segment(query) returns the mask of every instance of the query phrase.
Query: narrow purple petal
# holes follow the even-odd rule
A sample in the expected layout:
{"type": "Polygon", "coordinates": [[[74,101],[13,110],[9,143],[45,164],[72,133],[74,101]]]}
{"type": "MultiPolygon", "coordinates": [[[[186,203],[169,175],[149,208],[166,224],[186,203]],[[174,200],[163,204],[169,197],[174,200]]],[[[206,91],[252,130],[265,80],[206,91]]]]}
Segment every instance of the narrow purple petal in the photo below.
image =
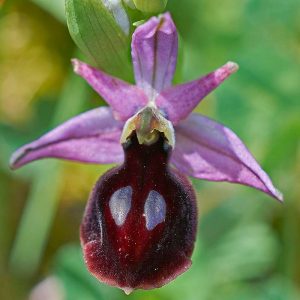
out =
{"type": "Polygon", "coordinates": [[[84,78],[99,95],[111,106],[114,116],[118,120],[125,121],[136,113],[140,109],[145,106],[149,102],[144,92],[139,88],[137,86],[131,85],[121,80],[111,76],[78,60],[74,59],[72,62],[74,66],[74,71],[79,75],[84,78]]]}
{"type": "Polygon", "coordinates": [[[135,74],[136,84],[144,90],[150,99],[152,99],[163,90],[171,86],[172,81],[176,67],[178,47],[178,37],[176,27],[169,13],[165,13],[159,17],[153,17],[144,24],[138,27],[135,31],[132,38],[132,56],[135,74]]]}
{"type": "Polygon", "coordinates": [[[189,118],[176,127],[176,135],[177,143],[172,158],[173,164],[181,171],[191,176],[201,179],[216,181],[225,181],[243,184],[253,187],[262,191],[281,201],[283,200],[281,193],[274,187],[269,177],[262,169],[239,138],[231,130],[216,122],[206,117],[196,114],[192,114],[189,118]]]}
{"type": "Polygon", "coordinates": [[[186,118],[205,96],[206,96],[216,88],[227,78],[233,73],[237,71],[238,65],[232,62],[229,62],[223,66],[215,71],[199,79],[183,84],[172,87],[164,91],[160,94],[156,100],[157,106],[166,114],[167,118],[175,124],[182,120],[186,118]]]}
{"type": "Polygon", "coordinates": [[[12,156],[10,162],[11,168],[15,169],[33,161],[44,158],[58,158],[89,163],[114,163],[123,161],[123,151],[119,141],[123,124],[115,120],[112,115],[110,108],[104,107],[100,107],[77,116],[67,121],[35,141],[24,146],[17,150],[12,156]]]}

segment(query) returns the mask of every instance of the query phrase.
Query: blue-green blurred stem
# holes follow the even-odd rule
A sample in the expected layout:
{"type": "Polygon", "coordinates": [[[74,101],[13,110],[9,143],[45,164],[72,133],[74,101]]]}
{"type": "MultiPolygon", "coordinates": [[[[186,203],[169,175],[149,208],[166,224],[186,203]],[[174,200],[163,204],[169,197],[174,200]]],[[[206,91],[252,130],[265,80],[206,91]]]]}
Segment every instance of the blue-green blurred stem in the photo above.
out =
{"type": "MultiPolygon", "coordinates": [[[[26,206],[24,210],[13,246],[10,263],[12,269],[20,273],[31,275],[37,270],[45,247],[58,204],[60,197],[61,175],[61,164],[57,161],[48,161],[36,163],[34,174],[32,178],[32,186],[26,206]]],[[[86,84],[80,78],[73,74],[71,74],[59,101],[52,123],[53,127],[80,112],[84,103],[89,95],[86,84]]]]}

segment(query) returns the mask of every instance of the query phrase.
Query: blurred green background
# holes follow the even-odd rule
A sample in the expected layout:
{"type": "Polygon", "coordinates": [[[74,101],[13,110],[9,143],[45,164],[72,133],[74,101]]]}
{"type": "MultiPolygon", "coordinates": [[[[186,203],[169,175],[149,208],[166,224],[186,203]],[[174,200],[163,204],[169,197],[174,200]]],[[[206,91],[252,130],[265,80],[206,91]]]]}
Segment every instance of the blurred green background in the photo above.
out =
{"type": "Polygon", "coordinates": [[[214,69],[230,60],[239,62],[240,71],[205,100],[197,110],[218,120],[234,130],[241,137],[284,195],[285,203],[281,205],[261,192],[242,186],[193,180],[199,200],[199,233],[191,269],[171,283],[160,289],[146,292],[138,291],[127,297],[120,291],[97,282],[86,270],[82,262],[78,230],[88,194],[97,178],[109,166],[89,166],[68,162],[46,160],[34,163],[15,172],[8,169],[9,156],[17,147],[36,138],[54,126],[82,111],[104,104],[83,80],[72,74],[70,59],[79,53],[71,39],[65,24],[63,0],[0,1],[0,232],[0,299],[62,300],[125,299],[166,300],[170,299],[205,300],[213,299],[232,300],[262,299],[281,300],[300,300],[300,198],[300,0],[170,0],[167,8],[171,11],[180,32],[183,51],[182,81],[193,79],[214,69]]]}

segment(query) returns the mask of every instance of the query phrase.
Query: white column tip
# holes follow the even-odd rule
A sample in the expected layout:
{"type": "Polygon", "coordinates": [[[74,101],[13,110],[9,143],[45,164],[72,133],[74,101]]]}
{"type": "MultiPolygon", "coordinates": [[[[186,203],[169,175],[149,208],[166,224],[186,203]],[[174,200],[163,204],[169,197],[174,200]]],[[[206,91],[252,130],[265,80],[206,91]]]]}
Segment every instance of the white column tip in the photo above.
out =
{"type": "Polygon", "coordinates": [[[234,72],[238,71],[239,67],[240,66],[236,63],[231,61],[228,61],[226,65],[230,72],[230,73],[234,73],[234,72]]]}
{"type": "Polygon", "coordinates": [[[126,295],[130,295],[132,293],[133,289],[128,287],[125,287],[121,289],[125,292],[126,295]]]}

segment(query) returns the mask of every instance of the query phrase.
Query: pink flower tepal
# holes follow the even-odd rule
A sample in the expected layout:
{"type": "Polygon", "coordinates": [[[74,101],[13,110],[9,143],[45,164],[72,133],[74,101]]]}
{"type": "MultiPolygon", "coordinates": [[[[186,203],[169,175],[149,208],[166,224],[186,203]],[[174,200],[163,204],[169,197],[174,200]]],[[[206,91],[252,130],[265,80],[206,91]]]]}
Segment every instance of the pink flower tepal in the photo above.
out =
{"type": "Polygon", "coordinates": [[[273,186],[267,175],[259,166],[242,142],[235,136],[235,143],[231,142],[228,136],[229,129],[219,124],[212,125],[213,121],[200,116],[194,116],[180,125],[180,121],[184,120],[204,97],[216,88],[227,78],[239,68],[235,63],[230,62],[213,72],[205,76],[191,82],[171,87],[177,59],[178,40],[176,28],[168,12],[160,17],[153,17],[146,23],[138,27],[133,35],[132,44],[132,56],[137,87],[120,80],[77,60],[73,60],[75,72],[84,78],[107,102],[111,107],[115,118],[121,122],[113,121],[113,116],[104,108],[93,111],[72,119],[38,140],[23,147],[13,154],[11,161],[11,167],[16,168],[36,159],[51,157],[63,158],[77,161],[95,163],[119,163],[122,157],[121,145],[117,142],[122,130],[122,121],[124,122],[147,104],[152,103],[174,124],[179,124],[176,128],[178,140],[172,159],[173,164],[180,168],[184,159],[184,170],[188,175],[203,179],[235,182],[252,186],[266,192],[277,199],[282,200],[282,196],[273,186]],[[93,136],[93,145],[91,149],[97,147],[99,153],[97,158],[91,154],[92,150],[85,154],[74,150],[70,143],[74,141],[74,136],[69,134],[69,128],[74,126],[75,133],[78,126],[82,129],[80,138],[76,137],[76,142],[84,148],[88,148],[93,136]],[[219,158],[214,168],[208,163],[205,154],[199,150],[208,144],[217,153],[219,158]],[[106,149],[108,139],[111,143],[110,148],[115,156],[109,157],[105,154],[102,158],[100,153],[106,149]],[[220,175],[220,169],[226,168],[226,175],[220,175]],[[63,149],[61,154],[52,148],[63,149]],[[242,177],[238,175],[246,168],[248,172],[243,171],[242,177]],[[104,125],[105,134],[97,134],[103,130],[104,125]],[[205,171],[207,163],[210,167],[205,171]],[[238,159],[234,153],[239,153],[238,159]],[[195,162],[194,157],[200,157],[195,162]],[[221,139],[228,142],[222,143],[221,139]],[[184,129],[185,135],[181,135],[184,129]],[[233,175],[229,175],[231,169],[233,175]],[[185,139],[184,143],[180,142],[185,139]]]}

